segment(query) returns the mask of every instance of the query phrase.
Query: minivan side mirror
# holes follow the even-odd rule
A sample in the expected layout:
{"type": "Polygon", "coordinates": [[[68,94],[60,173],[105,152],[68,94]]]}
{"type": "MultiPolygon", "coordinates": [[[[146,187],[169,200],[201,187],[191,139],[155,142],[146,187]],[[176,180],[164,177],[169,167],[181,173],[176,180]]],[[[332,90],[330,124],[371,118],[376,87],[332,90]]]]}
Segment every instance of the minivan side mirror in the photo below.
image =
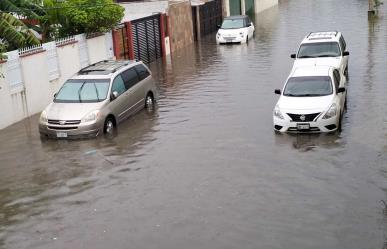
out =
{"type": "Polygon", "coordinates": [[[275,89],[274,93],[277,94],[281,94],[281,90],[279,89],[275,89]]]}
{"type": "Polygon", "coordinates": [[[219,24],[216,26],[219,28],[222,26],[219,24]]]}
{"type": "Polygon", "coordinates": [[[111,95],[111,100],[113,100],[117,98],[118,96],[118,92],[117,91],[113,91],[111,95]]]}
{"type": "Polygon", "coordinates": [[[252,25],[251,22],[249,23],[247,23],[247,27],[250,27],[252,25]]]}
{"type": "Polygon", "coordinates": [[[57,94],[56,92],[54,95],[54,100],[56,98],[57,94]]]}
{"type": "Polygon", "coordinates": [[[337,91],[337,93],[341,93],[345,92],[346,88],[345,90],[345,87],[339,87],[337,91]]]}
{"type": "Polygon", "coordinates": [[[291,58],[295,59],[296,58],[296,54],[291,54],[290,57],[291,58]]]}
{"type": "Polygon", "coordinates": [[[348,56],[350,53],[348,51],[344,51],[342,54],[342,56],[348,56]]]}

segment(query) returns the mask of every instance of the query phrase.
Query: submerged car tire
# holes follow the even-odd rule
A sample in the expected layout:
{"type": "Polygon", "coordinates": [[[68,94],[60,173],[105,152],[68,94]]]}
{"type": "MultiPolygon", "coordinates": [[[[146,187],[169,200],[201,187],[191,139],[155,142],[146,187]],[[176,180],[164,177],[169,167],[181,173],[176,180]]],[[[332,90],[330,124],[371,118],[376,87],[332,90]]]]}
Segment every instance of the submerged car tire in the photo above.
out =
{"type": "Polygon", "coordinates": [[[246,36],[246,44],[250,43],[249,42],[249,38],[250,37],[246,36]]]}
{"type": "Polygon", "coordinates": [[[342,120],[343,116],[341,113],[339,120],[338,129],[337,127],[338,132],[341,132],[342,130],[342,120]]]}
{"type": "Polygon", "coordinates": [[[112,117],[108,117],[105,121],[103,130],[104,134],[110,135],[113,134],[115,128],[115,124],[113,119],[112,117]]]}
{"type": "Polygon", "coordinates": [[[347,80],[349,79],[348,65],[345,69],[344,73],[347,80]]]}

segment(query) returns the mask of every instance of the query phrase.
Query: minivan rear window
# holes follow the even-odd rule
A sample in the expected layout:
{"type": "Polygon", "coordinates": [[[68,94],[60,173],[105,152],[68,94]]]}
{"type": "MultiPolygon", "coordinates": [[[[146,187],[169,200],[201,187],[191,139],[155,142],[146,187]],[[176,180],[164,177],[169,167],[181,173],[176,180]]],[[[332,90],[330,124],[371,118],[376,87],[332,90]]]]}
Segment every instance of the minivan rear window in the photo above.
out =
{"type": "Polygon", "coordinates": [[[109,80],[89,80],[71,79],[66,81],[59,91],[56,95],[54,102],[63,103],[80,103],[84,102],[89,103],[104,101],[107,97],[109,86],[109,80]]]}

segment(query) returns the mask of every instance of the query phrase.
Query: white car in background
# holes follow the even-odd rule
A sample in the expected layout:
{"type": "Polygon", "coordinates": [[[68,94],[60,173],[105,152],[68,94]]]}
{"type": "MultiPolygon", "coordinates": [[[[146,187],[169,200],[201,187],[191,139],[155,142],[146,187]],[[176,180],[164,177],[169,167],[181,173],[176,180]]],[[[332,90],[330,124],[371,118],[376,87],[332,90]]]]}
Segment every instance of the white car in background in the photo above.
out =
{"type": "Polygon", "coordinates": [[[333,67],[327,66],[305,66],[293,69],[282,90],[276,89],[275,93],[281,95],[274,109],[273,114],[274,130],[280,132],[332,132],[337,130],[341,130],[341,120],[345,109],[346,95],[346,81],[345,77],[341,75],[339,70],[333,67]]]}
{"type": "Polygon", "coordinates": [[[329,31],[327,32],[311,32],[304,38],[299,47],[297,54],[292,54],[291,57],[295,59],[293,67],[294,68],[307,65],[325,65],[334,67],[339,68],[342,74],[348,78],[348,61],[349,53],[346,49],[346,43],[343,36],[341,32],[335,31],[329,31]]]}
{"type": "Polygon", "coordinates": [[[253,24],[250,19],[247,15],[240,15],[234,16],[225,17],[222,24],[219,29],[216,35],[216,40],[217,44],[238,43],[248,43],[249,39],[253,39],[255,29],[253,24]]]}

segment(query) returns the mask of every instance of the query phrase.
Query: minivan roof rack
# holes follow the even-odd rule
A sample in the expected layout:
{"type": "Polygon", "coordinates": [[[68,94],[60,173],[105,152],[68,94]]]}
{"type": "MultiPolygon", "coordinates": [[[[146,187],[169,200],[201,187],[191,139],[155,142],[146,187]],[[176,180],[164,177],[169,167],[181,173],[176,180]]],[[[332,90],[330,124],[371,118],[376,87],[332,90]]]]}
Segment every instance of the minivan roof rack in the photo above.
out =
{"type": "Polygon", "coordinates": [[[104,60],[90,65],[82,69],[77,73],[81,75],[90,74],[101,74],[105,75],[110,74],[115,72],[119,69],[130,64],[136,62],[131,60],[127,61],[122,61],[108,60],[104,60]]]}

